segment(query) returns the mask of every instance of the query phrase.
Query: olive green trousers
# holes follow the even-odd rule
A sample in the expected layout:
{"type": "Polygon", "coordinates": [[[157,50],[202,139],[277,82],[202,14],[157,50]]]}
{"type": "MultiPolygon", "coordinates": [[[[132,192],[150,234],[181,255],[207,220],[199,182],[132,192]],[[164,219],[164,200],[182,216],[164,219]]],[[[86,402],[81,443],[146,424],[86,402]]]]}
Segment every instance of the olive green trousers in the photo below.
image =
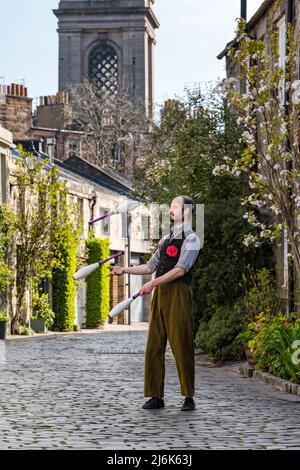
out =
{"type": "Polygon", "coordinates": [[[165,364],[165,351],[168,340],[175,359],[181,388],[181,394],[186,397],[194,397],[195,366],[192,307],[192,291],[191,286],[186,283],[177,280],[174,282],[155,287],[151,305],[149,321],[149,330],[145,358],[144,397],[164,397],[165,364]]]}

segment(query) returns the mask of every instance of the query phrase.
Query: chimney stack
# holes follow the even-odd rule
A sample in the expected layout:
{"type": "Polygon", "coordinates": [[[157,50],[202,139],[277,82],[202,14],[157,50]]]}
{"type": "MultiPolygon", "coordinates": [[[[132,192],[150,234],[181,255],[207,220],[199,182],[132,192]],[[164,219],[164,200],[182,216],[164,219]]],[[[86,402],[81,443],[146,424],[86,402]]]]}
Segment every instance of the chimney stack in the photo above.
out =
{"type": "Polygon", "coordinates": [[[247,20],[247,0],[241,0],[241,18],[243,18],[246,22],[247,20]]]}

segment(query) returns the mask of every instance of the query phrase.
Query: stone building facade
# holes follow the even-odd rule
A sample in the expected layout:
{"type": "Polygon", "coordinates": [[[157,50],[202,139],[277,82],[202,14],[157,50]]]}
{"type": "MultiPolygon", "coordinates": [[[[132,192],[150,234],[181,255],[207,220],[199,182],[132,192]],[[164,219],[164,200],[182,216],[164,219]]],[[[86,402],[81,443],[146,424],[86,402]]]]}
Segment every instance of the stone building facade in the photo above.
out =
{"type": "Polygon", "coordinates": [[[154,98],[154,64],[155,30],[160,26],[153,11],[154,0],[61,0],[58,8],[54,12],[58,19],[59,49],[59,91],[66,91],[69,83],[79,83],[85,78],[91,79],[103,90],[114,91],[118,83],[144,102],[148,114],[152,113],[154,98]]]}
{"type": "MultiPolygon", "coordinates": [[[[32,111],[32,100],[26,96],[24,90],[13,86],[1,88],[2,93],[0,121],[0,203],[14,204],[14,195],[10,183],[13,173],[18,152],[16,146],[20,143],[25,150],[43,158],[51,157],[52,163],[58,165],[60,174],[66,183],[68,191],[74,200],[80,204],[85,228],[81,236],[81,242],[82,254],[87,236],[88,221],[101,215],[107,210],[114,208],[126,198],[130,198],[131,183],[129,179],[112,171],[101,169],[81,158],[81,133],[67,128],[65,118],[68,114],[66,109],[68,105],[68,94],[60,93],[54,96],[42,97],[33,120],[32,111]],[[57,128],[46,127],[52,123],[58,124],[57,128]],[[6,123],[9,129],[3,129],[6,123]]],[[[137,212],[133,224],[133,234],[129,251],[127,238],[126,221],[114,216],[104,228],[101,224],[95,224],[96,236],[110,238],[110,244],[111,254],[124,250],[125,256],[119,259],[120,265],[131,265],[140,264],[143,257],[151,252],[150,240],[143,240],[140,235],[142,222],[144,215],[137,212]]],[[[111,306],[139,290],[142,284],[148,280],[149,276],[137,276],[129,283],[128,276],[117,279],[113,279],[111,285],[111,306]]],[[[132,307],[130,319],[132,322],[147,321],[148,317],[150,299],[144,298],[136,301],[132,307]]],[[[76,323],[81,326],[85,326],[85,285],[82,281],[77,289],[76,307],[77,315],[76,323]]],[[[128,312],[113,320],[120,323],[127,323],[129,319],[128,312]]]]}

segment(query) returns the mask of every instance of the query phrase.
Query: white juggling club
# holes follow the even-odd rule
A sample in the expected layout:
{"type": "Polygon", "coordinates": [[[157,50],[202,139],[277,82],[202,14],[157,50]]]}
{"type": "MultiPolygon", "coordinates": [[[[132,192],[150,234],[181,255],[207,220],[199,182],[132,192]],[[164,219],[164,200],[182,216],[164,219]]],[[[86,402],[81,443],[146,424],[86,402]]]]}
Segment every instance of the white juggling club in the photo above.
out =
{"type": "Polygon", "coordinates": [[[103,264],[107,262],[124,254],[124,252],[118,252],[118,253],[106,259],[100,261],[96,263],[83,267],[76,272],[73,277],[74,280],[77,280],[85,278],[88,276],[97,269],[103,264]]]}
{"type": "Polygon", "coordinates": [[[137,298],[140,296],[140,293],[138,292],[130,298],[121,302],[114,307],[110,312],[109,314],[109,318],[111,319],[116,316],[123,312],[124,310],[128,308],[131,303],[137,298]]]}
{"type": "Polygon", "coordinates": [[[96,219],[89,222],[90,226],[97,222],[109,217],[115,214],[122,214],[133,211],[133,210],[137,208],[140,204],[138,201],[128,200],[113,210],[102,216],[96,219]]]}

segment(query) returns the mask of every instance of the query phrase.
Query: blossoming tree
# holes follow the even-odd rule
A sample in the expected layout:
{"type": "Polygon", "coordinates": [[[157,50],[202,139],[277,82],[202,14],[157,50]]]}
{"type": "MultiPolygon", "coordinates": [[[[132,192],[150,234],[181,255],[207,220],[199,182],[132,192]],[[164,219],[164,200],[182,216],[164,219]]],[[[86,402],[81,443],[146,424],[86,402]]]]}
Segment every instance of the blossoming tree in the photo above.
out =
{"type": "Polygon", "coordinates": [[[289,255],[293,261],[299,280],[300,272],[300,156],[299,140],[300,82],[297,78],[296,66],[297,62],[296,53],[298,41],[292,25],[288,25],[286,40],[286,55],[280,55],[278,30],[274,30],[271,12],[267,38],[260,40],[249,38],[244,20],[239,20],[236,45],[228,51],[229,58],[235,69],[235,76],[225,80],[229,104],[239,113],[238,123],[241,127],[241,139],[244,144],[244,150],[238,159],[232,160],[225,156],[224,163],[216,166],[213,172],[215,176],[228,173],[238,178],[246,176],[252,193],[240,202],[249,209],[244,216],[251,225],[258,228],[257,235],[252,234],[244,239],[244,244],[259,246],[266,238],[277,244],[286,239],[289,255]],[[255,214],[254,208],[259,208],[261,213],[265,214],[265,221],[259,222],[255,214]]]}

